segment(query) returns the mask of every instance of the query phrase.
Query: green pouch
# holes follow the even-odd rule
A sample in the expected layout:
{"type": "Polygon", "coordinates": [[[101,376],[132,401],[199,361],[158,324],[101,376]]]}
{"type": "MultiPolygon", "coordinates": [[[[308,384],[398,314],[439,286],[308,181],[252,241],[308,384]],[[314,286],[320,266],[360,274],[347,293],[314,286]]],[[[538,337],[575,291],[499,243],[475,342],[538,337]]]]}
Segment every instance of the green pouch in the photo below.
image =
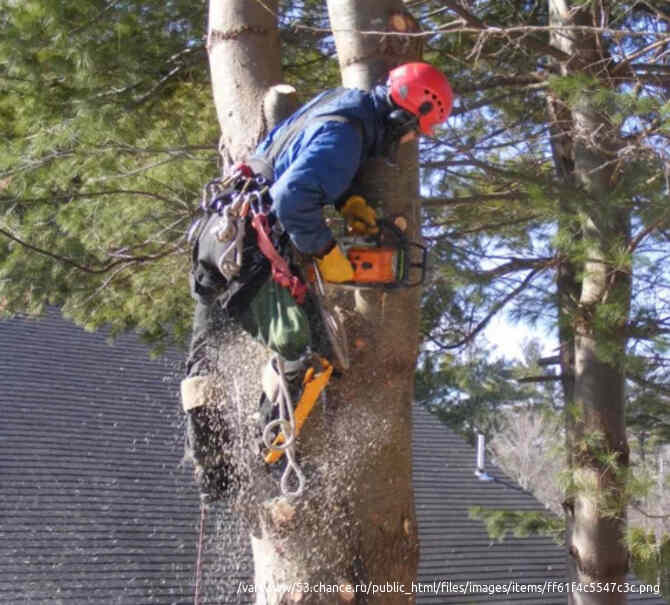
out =
{"type": "Polygon", "coordinates": [[[309,321],[304,309],[294,300],[289,291],[269,278],[256,294],[246,309],[242,310],[239,315],[239,320],[243,328],[255,338],[287,360],[295,360],[302,356],[311,345],[311,333],[309,321]]]}

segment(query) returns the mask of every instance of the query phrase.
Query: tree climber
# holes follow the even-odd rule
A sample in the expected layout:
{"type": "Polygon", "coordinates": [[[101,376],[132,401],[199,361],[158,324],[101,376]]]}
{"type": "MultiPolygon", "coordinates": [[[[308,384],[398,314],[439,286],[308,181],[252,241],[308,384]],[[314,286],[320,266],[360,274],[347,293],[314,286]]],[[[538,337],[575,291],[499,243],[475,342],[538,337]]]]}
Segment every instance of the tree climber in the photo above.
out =
{"type": "MultiPolygon", "coordinates": [[[[375,210],[361,197],[345,195],[366,158],[379,156],[394,160],[398,145],[411,140],[418,134],[432,135],[434,127],[448,118],[454,97],[444,73],[425,63],[408,63],[391,70],[386,84],[369,91],[341,88],[325,91],[277,126],[260,144],[244,168],[251,175],[263,175],[269,187],[261,193],[269,208],[267,234],[282,232],[283,241],[303,255],[314,258],[324,281],[335,283],[351,281],[355,272],[324,220],[323,205],[333,204],[345,218],[350,229],[361,235],[377,231],[375,210]]],[[[233,320],[281,357],[282,373],[299,405],[307,389],[303,388],[305,372],[330,368],[331,351],[310,295],[300,304],[292,287],[294,277],[284,275],[284,286],[268,276],[275,271],[275,263],[266,252],[260,254],[260,234],[248,227],[241,244],[244,250],[238,275],[222,274],[220,259],[221,247],[229,244],[211,224],[218,214],[209,206],[206,226],[199,228],[193,254],[192,293],[196,301],[192,341],[181,391],[187,424],[186,453],[191,458],[203,498],[216,500],[226,492],[233,474],[225,416],[208,394],[215,363],[213,356],[217,331],[224,329],[226,321],[233,320]]],[[[264,373],[263,417],[273,417],[276,393],[278,368],[271,363],[264,373]]]]}

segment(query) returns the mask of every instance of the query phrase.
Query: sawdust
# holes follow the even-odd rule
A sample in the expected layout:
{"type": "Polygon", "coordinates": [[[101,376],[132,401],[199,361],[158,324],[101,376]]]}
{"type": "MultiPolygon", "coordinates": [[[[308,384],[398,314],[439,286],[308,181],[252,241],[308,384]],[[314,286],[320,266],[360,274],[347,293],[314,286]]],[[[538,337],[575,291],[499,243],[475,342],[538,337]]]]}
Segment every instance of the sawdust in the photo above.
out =
{"type": "MultiPolygon", "coordinates": [[[[307,582],[311,576],[321,581],[330,578],[333,584],[345,584],[356,581],[352,568],[361,535],[353,508],[358,490],[366,489],[360,480],[369,470],[368,466],[390,442],[389,423],[379,414],[370,412],[368,406],[356,405],[363,391],[370,394],[378,383],[380,369],[369,361],[374,358],[376,347],[374,329],[357,314],[344,309],[347,332],[365,342],[366,346],[352,348],[350,373],[356,380],[349,380],[348,375],[333,378],[327,390],[326,402],[318,406],[308,420],[297,442],[298,461],[307,479],[306,491],[303,497],[287,499],[281,495],[279,486],[284,460],[269,469],[260,456],[259,428],[255,416],[260,398],[262,369],[271,354],[233,324],[222,330],[209,355],[216,361],[216,386],[213,393],[221,424],[230,441],[226,453],[234,470],[235,478],[231,496],[222,504],[212,507],[213,521],[208,529],[207,558],[203,580],[205,593],[217,602],[225,595],[233,595],[241,582],[249,582],[253,563],[242,554],[249,552],[249,535],[255,536],[263,545],[268,569],[283,576],[272,581],[307,582]]],[[[376,393],[382,400],[385,393],[376,393]]]]}

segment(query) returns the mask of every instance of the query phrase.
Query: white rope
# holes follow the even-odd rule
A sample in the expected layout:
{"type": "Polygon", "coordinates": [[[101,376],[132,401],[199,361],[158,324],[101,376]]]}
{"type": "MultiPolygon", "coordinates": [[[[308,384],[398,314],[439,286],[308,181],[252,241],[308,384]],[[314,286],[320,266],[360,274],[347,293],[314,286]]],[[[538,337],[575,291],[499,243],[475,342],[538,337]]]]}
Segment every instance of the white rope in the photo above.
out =
{"type": "Polygon", "coordinates": [[[303,493],[306,479],[296,460],[295,433],[296,428],[293,405],[284,370],[283,359],[279,356],[274,356],[271,361],[277,371],[279,379],[279,391],[277,395],[277,403],[279,410],[279,418],[268,423],[263,432],[263,441],[266,447],[272,451],[283,451],[287,459],[287,464],[280,482],[281,493],[285,496],[299,496],[303,493]],[[274,445],[275,437],[272,432],[277,428],[283,436],[283,443],[274,445]],[[289,479],[293,473],[298,487],[292,491],[289,486],[289,479]]]}

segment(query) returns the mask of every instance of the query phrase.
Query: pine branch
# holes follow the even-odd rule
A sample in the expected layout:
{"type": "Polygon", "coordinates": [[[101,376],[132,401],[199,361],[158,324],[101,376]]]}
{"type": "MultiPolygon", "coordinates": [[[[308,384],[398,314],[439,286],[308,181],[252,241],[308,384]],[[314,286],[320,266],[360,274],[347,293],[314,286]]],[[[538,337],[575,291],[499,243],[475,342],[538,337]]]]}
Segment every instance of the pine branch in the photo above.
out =
{"type": "Polygon", "coordinates": [[[503,87],[526,87],[538,84],[543,84],[546,80],[546,75],[539,72],[529,74],[521,74],[513,76],[498,76],[483,81],[475,82],[469,82],[460,83],[458,87],[458,92],[460,95],[479,92],[491,89],[497,89],[503,87]]]}
{"type": "Polygon", "coordinates": [[[665,395],[670,395],[670,385],[662,384],[650,381],[640,375],[634,374],[629,374],[625,377],[638,385],[652,390],[665,395]]]}
{"type": "Polygon", "coordinates": [[[450,198],[442,198],[436,197],[426,198],[422,198],[421,202],[422,208],[437,208],[447,206],[456,206],[478,204],[493,201],[514,201],[527,200],[529,196],[525,193],[521,192],[508,191],[510,192],[504,192],[489,194],[482,194],[473,196],[450,198]]]}
{"type": "MultiPolygon", "coordinates": [[[[539,215],[529,215],[517,219],[479,225],[470,229],[464,230],[452,231],[436,236],[425,236],[424,239],[434,241],[450,238],[456,238],[475,233],[479,233],[507,227],[514,226],[540,218],[539,215]]],[[[429,227],[442,227],[451,223],[446,222],[444,223],[431,223],[429,227]]]]}
{"type": "Polygon", "coordinates": [[[107,196],[112,195],[135,195],[163,201],[170,204],[176,204],[188,208],[189,206],[185,201],[171,198],[156,193],[139,190],[114,189],[110,190],[76,193],[66,193],[58,195],[54,194],[47,197],[37,198],[19,198],[7,196],[0,197],[0,203],[5,202],[43,203],[47,203],[60,200],[82,199],[107,196]]]}
{"type": "Polygon", "coordinates": [[[499,311],[503,308],[514,298],[530,285],[534,279],[546,269],[546,265],[530,272],[528,276],[523,280],[519,286],[509,293],[502,299],[497,302],[490,311],[467,335],[457,342],[448,345],[440,342],[435,339],[432,340],[437,346],[443,350],[451,350],[459,348],[471,342],[488,324],[499,311]]]}
{"type": "Polygon", "coordinates": [[[178,245],[158,254],[130,257],[114,261],[98,268],[83,265],[71,259],[51,252],[35,246],[24,241],[3,228],[0,228],[0,234],[29,250],[75,268],[83,272],[91,274],[103,274],[111,270],[120,265],[138,264],[161,259],[174,253],[181,249],[178,245]]]}
{"type": "Polygon", "coordinates": [[[539,376],[534,376],[526,377],[515,379],[517,383],[535,383],[556,382],[562,380],[562,376],[558,375],[543,375],[539,376]]]}

